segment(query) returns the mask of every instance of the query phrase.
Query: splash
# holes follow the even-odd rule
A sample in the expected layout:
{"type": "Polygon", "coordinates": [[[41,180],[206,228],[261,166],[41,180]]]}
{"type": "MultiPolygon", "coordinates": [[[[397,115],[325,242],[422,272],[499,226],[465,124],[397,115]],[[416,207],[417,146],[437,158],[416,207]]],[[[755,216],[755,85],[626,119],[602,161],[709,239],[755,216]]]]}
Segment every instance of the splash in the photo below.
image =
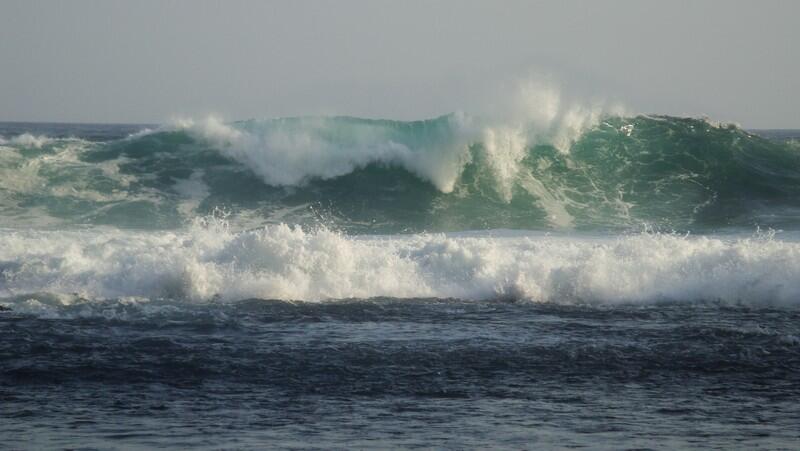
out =
{"type": "Polygon", "coordinates": [[[14,146],[39,149],[53,142],[53,139],[46,136],[38,135],[34,135],[30,133],[25,133],[6,139],[0,136],[0,146],[14,146]]]}

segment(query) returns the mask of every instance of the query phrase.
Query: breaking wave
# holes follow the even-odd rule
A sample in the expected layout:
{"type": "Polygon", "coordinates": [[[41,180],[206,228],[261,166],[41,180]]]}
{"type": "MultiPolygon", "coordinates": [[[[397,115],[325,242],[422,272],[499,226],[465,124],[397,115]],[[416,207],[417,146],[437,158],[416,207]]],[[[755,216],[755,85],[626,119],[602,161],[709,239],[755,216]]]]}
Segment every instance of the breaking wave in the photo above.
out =
{"type": "Polygon", "coordinates": [[[62,301],[135,298],[184,300],[197,302],[242,300],[250,298],[315,301],[328,299],[385,297],[406,298],[513,299],[561,303],[642,303],[684,301],[715,301],[727,303],[794,305],[800,298],[800,243],[792,239],[777,239],[772,236],[708,236],[698,237],[648,233],[629,235],[562,235],[495,231],[454,234],[422,234],[383,236],[349,236],[322,228],[315,231],[284,225],[275,225],[234,233],[224,221],[212,218],[197,222],[187,230],[138,232],[104,229],[76,231],[6,231],[0,235],[0,296],[16,310],[34,308],[51,295],[62,301]]]}
{"type": "Polygon", "coordinates": [[[687,118],[611,115],[600,109],[575,108],[533,120],[503,124],[459,113],[428,120],[405,122],[344,117],[253,120],[231,123],[187,120],[120,139],[101,142],[23,134],[0,141],[0,212],[5,226],[104,225],[153,229],[174,229],[222,207],[248,226],[284,223],[327,226],[345,231],[380,233],[490,229],[638,229],[645,223],[663,230],[702,230],[733,226],[795,228],[800,218],[800,154],[790,142],[769,141],[732,126],[687,118]]]}

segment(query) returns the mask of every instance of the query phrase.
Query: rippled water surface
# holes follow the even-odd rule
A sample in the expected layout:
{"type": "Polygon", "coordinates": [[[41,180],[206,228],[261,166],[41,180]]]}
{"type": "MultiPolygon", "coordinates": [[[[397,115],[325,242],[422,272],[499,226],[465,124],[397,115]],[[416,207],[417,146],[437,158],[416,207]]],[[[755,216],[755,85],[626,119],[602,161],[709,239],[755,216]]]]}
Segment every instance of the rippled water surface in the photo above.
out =
{"type": "Polygon", "coordinates": [[[42,304],[38,314],[7,312],[0,313],[0,433],[9,448],[122,448],[183,447],[255,449],[269,446],[311,448],[476,447],[706,448],[793,448],[800,438],[797,426],[800,415],[800,311],[698,304],[638,306],[562,306],[522,302],[371,299],[310,303],[253,300],[230,304],[190,305],[167,302],[77,302],[69,306],[42,304]]]}

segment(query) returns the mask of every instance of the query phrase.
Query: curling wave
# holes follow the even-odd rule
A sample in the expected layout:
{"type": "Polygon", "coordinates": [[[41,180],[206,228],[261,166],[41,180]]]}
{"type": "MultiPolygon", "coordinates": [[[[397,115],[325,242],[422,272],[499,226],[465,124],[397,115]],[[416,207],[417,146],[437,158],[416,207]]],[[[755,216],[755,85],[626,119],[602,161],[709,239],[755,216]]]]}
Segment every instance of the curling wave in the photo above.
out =
{"type": "Polygon", "coordinates": [[[734,127],[697,119],[643,116],[627,117],[608,115],[601,111],[576,109],[539,121],[500,124],[458,113],[429,120],[406,122],[339,117],[254,120],[226,124],[216,120],[182,121],[167,127],[105,142],[50,138],[25,134],[0,141],[0,210],[4,225],[101,224],[139,228],[175,228],[222,207],[251,227],[267,223],[322,224],[345,231],[382,233],[510,228],[519,229],[626,229],[648,224],[667,230],[706,230],[732,226],[794,228],[800,223],[800,153],[792,142],[771,141],[734,127]]]}

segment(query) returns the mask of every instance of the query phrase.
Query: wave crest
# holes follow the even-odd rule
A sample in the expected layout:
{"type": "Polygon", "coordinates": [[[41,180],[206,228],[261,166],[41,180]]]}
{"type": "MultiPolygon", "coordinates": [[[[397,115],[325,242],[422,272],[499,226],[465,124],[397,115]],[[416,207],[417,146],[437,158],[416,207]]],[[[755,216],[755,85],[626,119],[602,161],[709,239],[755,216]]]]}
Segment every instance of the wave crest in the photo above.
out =
{"type": "Polygon", "coordinates": [[[178,122],[169,127],[103,143],[54,138],[38,149],[28,137],[3,146],[0,163],[0,206],[5,225],[106,224],[150,228],[176,228],[221,206],[251,220],[248,224],[281,223],[310,224],[319,220],[347,231],[406,232],[501,228],[537,229],[541,228],[628,229],[651,223],[663,230],[701,230],[725,227],[755,227],[796,228],[800,221],[800,154],[790,142],[768,141],[738,128],[695,119],[645,116],[627,117],[608,115],[600,108],[547,106],[539,117],[499,121],[456,113],[435,119],[407,122],[338,117],[253,120],[227,124],[215,119],[178,122]]]}
{"type": "Polygon", "coordinates": [[[461,114],[452,114],[438,119],[405,123],[389,121],[348,118],[293,118],[269,120],[254,120],[227,125],[214,117],[198,122],[186,120],[177,123],[177,127],[221,150],[226,155],[242,163],[261,177],[266,184],[274,186],[294,186],[307,184],[312,179],[329,179],[345,175],[372,164],[401,167],[430,182],[445,194],[451,192],[465,164],[470,161],[469,146],[469,119],[461,114]]]}

